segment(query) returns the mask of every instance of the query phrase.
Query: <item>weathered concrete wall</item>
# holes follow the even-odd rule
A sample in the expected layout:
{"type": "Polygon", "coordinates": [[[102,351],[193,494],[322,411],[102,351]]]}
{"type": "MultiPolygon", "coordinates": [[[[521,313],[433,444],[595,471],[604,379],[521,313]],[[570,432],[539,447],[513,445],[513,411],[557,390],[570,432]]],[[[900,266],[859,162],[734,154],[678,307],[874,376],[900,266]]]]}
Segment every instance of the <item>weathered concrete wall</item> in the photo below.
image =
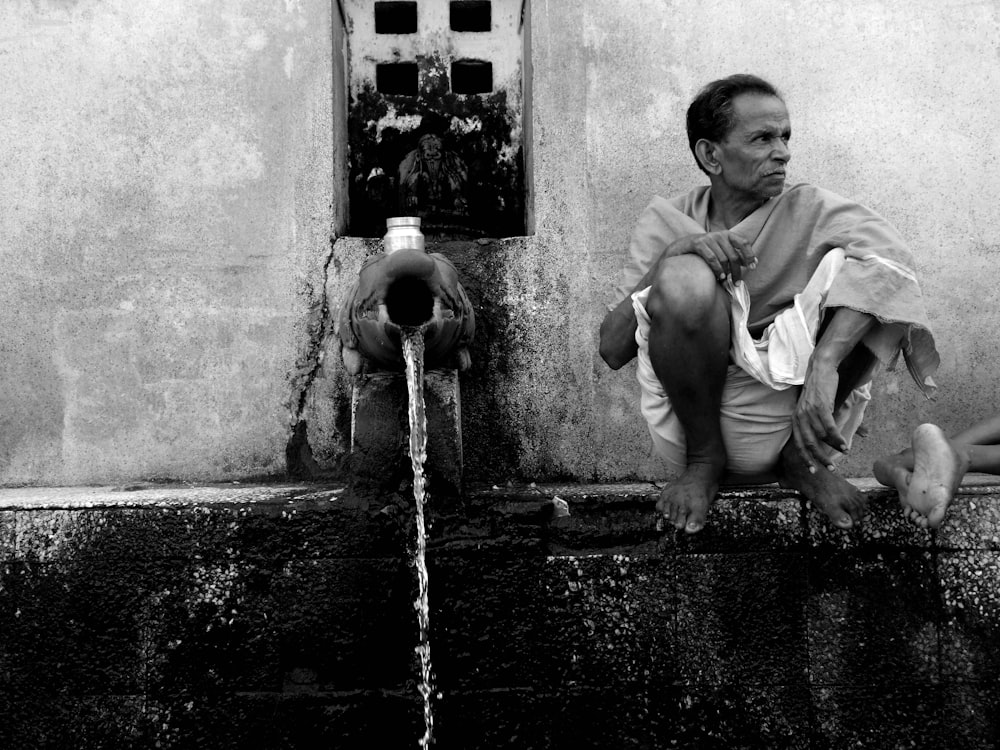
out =
{"type": "Polygon", "coordinates": [[[156,476],[221,478],[284,471],[284,447],[296,417],[301,389],[312,368],[310,323],[319,314],[331,233],[341,216],[333,208],[334,163],[331,4],[326,0],[279,3],[238,0],[208,3],[173,0],[152,5],[115,0],[5,2],[0,10],[0,88],[4,93],[0,186],[0,276],[3,391],[0,400],[0,482],[68,483],[156,476]]]}
{"type": "MultiPolygon", "coordinates": [[[[514,476],[567,476],[566,460],[591,447],[577,445],[577,426],[566,419],[567,411],[584,409],[555,379],[558,368],[565,366],[562,337],[574,332],[574,323],[546,297],[536,281],[544,272],[545,264],[532,237],[493,240],[429,242],[427,250],[444,254],[454,263],[476,312],[476,335],[470,350],[474,366],[460,375],[464,464],[466,479],[504,482],[514,476]],[[546,321],[546,327],[539,327],[540,314],[546,321]]],[[[341,365],[335,337],[328,338],[323,367],[318,371],[303,412],[312,453],[321,471],[334,472],[344,464],[343,457],[350,444],[351,381],[341,365]]],[[[327,297],[331,301],[344,299],[366,256],[380,249],[377,241],[343,236],[335,244],[336,265],[328,274],[327,297]]],[[[406,425],[406,414],[400,413],[400,423],[406,425]]],[[[400,452],[399,463],[409,462],[400,452]]]]}
{"type": "MultiPolygon", "coordinates": [[[[120,0],[46,1],[3,5],[0,80],[3,87],[0,264],[3,393],[0,403],[0,482],[48,484],[150,478],[226,478],[281,473],[288,464],[341,472],[349,428],[350,390],[329,337],[329,319],[370,246],[346,240],[331,248],[346,225],[346,51],[352,41],[336,2],[169,1],[152,10],[120,0]]],[[[943,357],[938,401],[926,403],[902,371],[881,377],[867,424],[869,434],[846,463],[849,474],[868,474],[873,455],[899,444],[917,422],[930,419],[954,430],[1000,403],[993,299],[996,171],[991,168],[997,104],[983,93],[1000,77],[996,6],[988,1],[791,3],[777,11],[765,2],[588,2],[527,4],[526,103],[531,235],[484,246],[467,272],[482,311],[500,316],[481,326],[483,356],[463,381],[465,435],[488,442],[472,446],[471,479],[572,478],[580,480],[661,477],[639,415],[632,369],[611,373],[596,356],[597,328],[619,270],[633,221],[653,193],[671,194],[701,182],[682,137],[683,109],[701,83],[736,70],[753,70],[774,80],[786,93],[794,125],[792,175],[860,199],[896,222],[917,253],[943,357]]]]}
{"type": "MultiPolygon", "coordinates": [[[[714,508],[712,525],[694,539],[656,531],[653,485],[585,486],[522,486],[471,493],[461,514],[435,504],[430,509],[429,590],[436,749],[705,748],[994,748],[1000,740],[997,639],[1000,635],[1000,498],[995,487],[968,487],[953,505],[948,525],[936,535],[904,523],[889,492],[874,493],[870,523],[851,533],[836,531],[791,492],[727,493],[714,508]],[[553,518],[546,510],[556,495],[567,502],[571,515],[553,518]]],[[[257,487],[225,486],[73,491],[5,490],[0,498],[0,746],[14,748],[120,748],[415,748],[423,730],[418,674],[411,501],[399,494],[363,503],[338,487],[307,485],[257,487]]]]}

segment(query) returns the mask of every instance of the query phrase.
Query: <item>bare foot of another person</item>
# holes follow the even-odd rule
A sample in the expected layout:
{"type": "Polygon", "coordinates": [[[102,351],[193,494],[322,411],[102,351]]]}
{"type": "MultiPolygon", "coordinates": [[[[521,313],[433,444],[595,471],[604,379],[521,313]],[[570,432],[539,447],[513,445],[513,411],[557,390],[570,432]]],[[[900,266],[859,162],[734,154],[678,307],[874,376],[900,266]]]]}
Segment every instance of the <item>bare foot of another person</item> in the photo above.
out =
{"type": "Polygon", "coordinates": [[[802,494],[816,507],[828,516],[833,525],[846,530],[861,522],[867,510],[867,499],[863,493],[845,479],[831,472],[821,465],[816,465],[816,473],[810,473],[806,464],[793,446],[787,447],[782,454],[782,475],[779,482],[782,486],[797,490],[802,494]]]}
{"type": "Polygon", "coordinates": [[[713,463],[691,463],[680,476],[664,488],[657,503],[657,508],[667,521],[678,529],[682,529],[689,533],[696,533],[704,527],[708,510],[716,497],[723,468],[713,463]]]}
{"type": "Polygon", "coordinates": [[[900,503],[907,510],[906,501],[913,470],[913,452],[910,448],[898,454],[878,459],[874,462],[873,471],[876,479],[883,485],[897,489],[900,503]]]}
{"type": "Polygon", "coordinates": [[[900,493],[904,509],[911,521],[922,527],[938,528],[943,522],[947,509],[969,466],[970,461],[967,451],[952,444],[940,428],[932,424],[922,424],[915,429],[912,438],[914,468],[905,497],[900,493]]]}

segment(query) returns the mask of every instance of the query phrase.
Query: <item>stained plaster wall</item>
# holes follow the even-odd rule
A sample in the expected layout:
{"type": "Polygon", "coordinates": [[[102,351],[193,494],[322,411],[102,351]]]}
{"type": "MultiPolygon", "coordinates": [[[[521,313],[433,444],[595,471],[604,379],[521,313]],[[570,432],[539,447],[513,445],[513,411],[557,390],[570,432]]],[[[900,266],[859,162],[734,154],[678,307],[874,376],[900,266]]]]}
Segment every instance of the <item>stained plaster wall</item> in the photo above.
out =
{"type": "MultiPolygon", "coordinates": [[[[170,1],[153,8],[111,0],[4,4],[0,18],[8,32],[0,43],[5,171],[0,175],[3,374],[0,482],[64,483],[159,477],[220,478],[281,473],[289,436],[308,417],[307,436],[321,468],[336,472],[348,444],[350,386],[323,325],[325,310],[335,309],[369,247],[341,238],[344,221],[345,32],[336,2],[170,1]]],[[[497,244],[476,273],[483,308],[497,314],[478,345],[485,353],[464,385],[466,426],[473,440],[470,478],[616,478],[661,476],[639,417],[633,371],[609,372],[596,355],[596,331],[622,262],[631,226],[652,193],[673,194],[702,182],[684,145],[682,111],[701,83],[732,71],[751,70],[772,79],[786,94],[794,125],[792,178],[812,181],[865,202],[896,223],[915,249],[942,355],[939,399],[926,403],[902,370],[879,378],[864,440],[845,463],[848,473],[867,474],[872,456],[897,444],[917,422],[932,418],[951,430],[983,414],[999,401],[990,331],[998,328],[993,293],[996,102],[984,95],[998,78],[997,11],[992,2],[830,2],[790,4],[589,0],[581,3],[531,2],[526,25],[531,56],[530,149],[534,235],[497,244]]]]}
{"type": "Polygon", "coordinates": [[[489,5],[489,32],[455,31],[450,28],[450,0],[422,0],[416,6],[415,32],[407,33],[378,32],[372,1],[344,2],[344,13],[350,41],[348,62],[349,74],[348,151],[350,159],[350,234],[366,237],[382,237],[386,218],[403,212],[405,181],[400,173],[426,130],[443,138],[443,148],[454,155],[464,166],[463,188],[448,200],[442,195],[419,207],[425,232],[430,234],[460,230],[460,235],[506,237],[524,235],[524,183],[522,163],[522,0],[497,0],[489,5]],[[456,65],[488,63],[490,87],[481,96],[455,92],[464,89],[456,65]],[[379,80],[379,67],[396,65],[413,66],[416,74],[411,94],[401,95],[379,80]],[[460,196],[461,206],[452,202],[460,196]]]}
{"type": "Polygon", "coordinates": [[[2,335],[0,415],[0,482],[81,483],[136,477],[217,478],[284,472],[284,451],[311,368],[309,356],[322,304],[323,275],[331,253],[330,235],[343,218],[332,197],[344,148],[335,143],[332,50],[345,44],[339,18],[328,0],[131,3],[123,0],[44,0],[6,3],[0,9],[0,88],[5,94],[0,120],[4,169],[0,175],[0,328],[2,335]]]}

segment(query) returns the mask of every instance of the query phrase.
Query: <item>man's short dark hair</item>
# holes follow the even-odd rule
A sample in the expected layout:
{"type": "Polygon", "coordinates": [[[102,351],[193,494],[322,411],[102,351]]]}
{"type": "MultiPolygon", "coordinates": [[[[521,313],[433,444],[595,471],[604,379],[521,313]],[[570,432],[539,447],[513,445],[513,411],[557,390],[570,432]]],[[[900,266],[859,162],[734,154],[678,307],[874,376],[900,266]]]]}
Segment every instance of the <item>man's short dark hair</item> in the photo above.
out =
{"type": "Polygon", "coordinates": [[[700,169],[705,171],[697,157],[694,145],[701,139],[717,142],[724,140],[736,124],[733,103],[736,97],[742,94],[755,94],[782,98],[774,86],[759,77],[748,74],[736,74],[714,81],[704,86],[692,102],[687,112],[686,125],[690,148],[700,169]]]}

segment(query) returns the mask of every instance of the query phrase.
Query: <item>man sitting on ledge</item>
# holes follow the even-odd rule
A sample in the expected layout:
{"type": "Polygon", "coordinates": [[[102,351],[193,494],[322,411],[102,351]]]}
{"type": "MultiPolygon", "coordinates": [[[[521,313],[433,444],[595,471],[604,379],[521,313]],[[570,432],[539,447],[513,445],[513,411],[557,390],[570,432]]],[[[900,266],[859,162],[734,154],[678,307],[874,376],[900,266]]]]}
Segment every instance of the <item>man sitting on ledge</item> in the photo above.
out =
{"type": "Polygon", "coordinates": [[[834,471],[833,458],[848,449],[869,398],[869,384],[878,362],[890,363],[901,350],[917,383],[927,394],[939,360],[927,322],[911,253],[894,228],[868,208],[806,183],[785,187],[791,131],[787,108],[775,88],[756,76],[736,75],[706,85],[687,110],[688,140],[699,167],[711,183],[669,200],[656,196],[638,219],[618,296],[600,327],[600,355],[615,370],[637,356],[642,408],[657,452],[678,474],[663,490],[656,507],[677,529],[700,531],[721,483],[762,483],[777,480],[803,494],[841,529],[859,523],[865,512],[865,496],[834,471]]]}

